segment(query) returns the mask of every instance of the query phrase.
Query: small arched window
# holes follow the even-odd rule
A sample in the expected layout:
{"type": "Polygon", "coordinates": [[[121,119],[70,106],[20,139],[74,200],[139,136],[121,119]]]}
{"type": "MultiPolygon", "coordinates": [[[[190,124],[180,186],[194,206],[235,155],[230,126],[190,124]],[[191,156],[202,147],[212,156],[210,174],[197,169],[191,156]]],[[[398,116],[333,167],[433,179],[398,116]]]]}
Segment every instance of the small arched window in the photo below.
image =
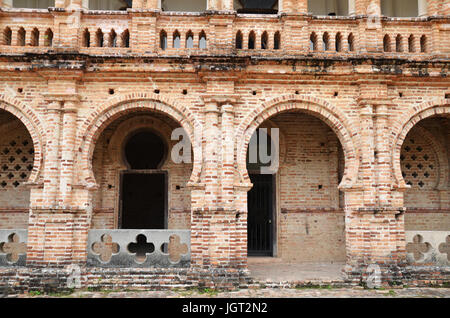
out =
{"type": "Polygon", "coordinates": [[[340,52],[342,49],[342,37],[340,32],[338,32],[335,37],[335,46],[336,52],[340,52]]]}
{"type": "Polygon", "coordinates": [[[121,36],[122,46],[123,47],[129,48],[130,46],[130,34],[128,29],[127,29],[123,31],[121,36]]]}
{"type": "Polygon", "coordinates": [[[166,50],[167,48],[167,34],[163,29],[160,33],[160,47],[162,50],[166,50]]]}
{"type": "Polygon", "coordinates": [[[415,52],[415,39],[414,35],[410,35],[410,37],[408,39],[408,51],[411,53],[415,52]]]}
{"type": "Polygon", "coordinates": [[[186,48],[191,49],[194,47],[194,33],[193,35],[192,31],[188,31],[186,35],[186,45],[185,43],[186,48]]]}
{"type": "Polygon", "coordinates": [[[30,41],[31,46],[39,46],[39,39],[40,33],[38,29],[36,28],[34,28],[31,33],[31,43],[30,41]]]}
{"type": "Polygon", "coordinates": [[[44,37],[44,45],[47,47],[52,47],[53,45],[53,32],[50,28],[46,30],[44,37]]]}
{"type": "Polygon", "coordinates": [[[114,29],[111,29],[110,34],[109,32],[109,37],[108,41],[109,47],[117,47],[117,35],[114,29]]]}
{"type": "Polygon", "coordinates": [[[241,31],[239,31],[241,30],[237,31],[236,36],[235,45],[236,49],[243,49],[243,36],[241,31]]]}
{"type": "Polygon", "coordinates": [[[83,33],[83,44],[82,42],[83,47],[90,47],[90,33],[88,29],[86,28],[83,33]]]}
{"type": "Polygon", "coordinates": [[[277,31],[274,35],[274,49],[276,50],[280,49],[281,43],[281,36],[279,31],[277,31]]]}
{"type": "Polygon", "coordinates": [[[12,43],[12,30],[8,27],[6,27],[3,33],[3,44],[6,45],[10,46],[12,43]]]}
{"type": "Polygon", "coordinates": [[[255,49],[256,36],[254,31],[252,31],[249,33],[248,42],[248,49],[255,49]]]}
{"type": "Polygon", "coordinates": [[[348,51],[352,52],[353,51],[355,50],[354,43],[354,37],[352,33],[350,33],[348,37],[348,51]]]}
{"type": "Polygon", "coordinates": [[[207,47],[207,40],[206,33],[203,31],[201,31],[199,35],[199,49],[206,49],[207,47]]]}
{"type": "Polygon", "coordinates": [[[268,49],[268,35],[266,31],[265,30],[261,36],[261,49],[268,49]]]}
{"type": "Polygon", "coordinates": [[[310,51],[317,51],[317,36],[314,31],[312,34],[311,32],[310,39],[310,51]]]}
{"type": "Polygon", "coordinates": [[[396,37],[396,52],[403,52],[403,39],[401,35],[399,33],[396,37]]]}
{"type": "Polygon", "coordinates": [[[322,39],[323,41],[323,49],[324,51],[328,51],[329,49],[329,36],[327,32],[326,31],[323,35],[322,39]]]}
{"type": "Polygon", "coordinates": [[[391,46],[390,39],[389,35],[386,34],[383,39],[383,48],[384,52],[391,52],[391,46]]]}
{"type": "Polygon", "coordinates": [[[427,52],[427,39],[425,35],[422,35],[420,41],[421,52],[423,53],[427,52]]]}
{"type": "Polygon", "coordinates": [[[96,46],[99,47],[103,47],[104,45],[104,37],[103,33],[101,29],[98,29],[96,33],[96,46]]]}
{"type": "Polygon", "coordinates": [[[173,43],[172,47],[175,48],[180,48],[181,46],[181,38],[180,34],[177,29],[173,34],[173,43]]]}
{"type": "Polygon", "coordinates": [[[18,30],[17,37],[17,46],[25,46],[25,42],[26,32],[24,28],[22,27],[18,30]]]}

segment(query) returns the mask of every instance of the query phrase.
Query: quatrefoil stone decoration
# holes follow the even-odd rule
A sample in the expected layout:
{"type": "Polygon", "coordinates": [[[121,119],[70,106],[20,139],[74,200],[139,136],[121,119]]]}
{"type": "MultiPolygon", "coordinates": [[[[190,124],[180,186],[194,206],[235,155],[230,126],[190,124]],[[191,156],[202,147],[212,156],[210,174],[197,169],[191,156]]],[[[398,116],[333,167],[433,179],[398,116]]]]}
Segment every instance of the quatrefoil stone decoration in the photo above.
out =
{"type": "Polygon", "coordinates": [[[136,238],[136,243],[132,243],[128,244],[127,248],[130,253],[135,254],[135,260],[139,263],[143,263],[146,259],[146,254],[149,254],[154,252],[154,245],[153,243],[149,243],[147,242],[147,238],[144,234],[139,234],[136,238]]]}
{"type": "Polygon", "coordinates": [[[180,261],[181,257],[181,255],[185,254],[188,252],[188,248],[187,244],[181,244],[179,235],[171,235],[169,239],[168,249],[169,259],[172,262],[176,263],[180,261]]]}
{"type": "Polygon", "coordinates": [[[450,236],[449,234],[446,238],[446,241],[440,244],[439,247],[439,252],[444,253],[442,254],[447,254],[447,260],[450,261],[450,236]]]}
{"type": "Polygon", "coordinates": [[[415,260],[419,260],[423,257],[424,253],[428,252],[430,248],[430,244],[425,242],[424,244],[423,242],[423,238],[422,236],[417,234],[413,238],[413,242],[406,245],[406,249],[408,253],[412,253],[414,257],[415,260]]]}
{"type": "Polygon", "coordinates": [[[7,259],[9,262],[16,263],[19,259],[20,254],[25,254],[26,252],[27,247],[26,243],[20,242],[20,238],[18,234],[14,233],[8,237],[8,242],[4,242],[0,244],[0,252],[3,253],[7,254],[7,259]]]}
{"type": "Polygon", "coordinates": [[[113,254],[117,254],[119,251],[119,246],[116,242],[112,242],[112,238],[109,234],[105,234],[101,236],[101,242],[97,242],[93,243],[92,247],[92,251],[100,256],[100,260],[104,262],[109,262],[113,254]]]}

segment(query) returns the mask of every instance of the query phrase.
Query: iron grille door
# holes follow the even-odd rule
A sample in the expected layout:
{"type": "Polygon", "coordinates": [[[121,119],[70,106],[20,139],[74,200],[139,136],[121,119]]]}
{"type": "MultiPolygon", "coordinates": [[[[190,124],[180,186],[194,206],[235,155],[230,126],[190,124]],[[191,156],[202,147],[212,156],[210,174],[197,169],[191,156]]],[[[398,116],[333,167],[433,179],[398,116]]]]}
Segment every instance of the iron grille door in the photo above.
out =
{"type": "Polygon", "coordinates": [[[250,177],[254,187],[248,192],[248,256],[272,256],[273,252],[273,175],[263,174],[251,174],[250,177]]]}

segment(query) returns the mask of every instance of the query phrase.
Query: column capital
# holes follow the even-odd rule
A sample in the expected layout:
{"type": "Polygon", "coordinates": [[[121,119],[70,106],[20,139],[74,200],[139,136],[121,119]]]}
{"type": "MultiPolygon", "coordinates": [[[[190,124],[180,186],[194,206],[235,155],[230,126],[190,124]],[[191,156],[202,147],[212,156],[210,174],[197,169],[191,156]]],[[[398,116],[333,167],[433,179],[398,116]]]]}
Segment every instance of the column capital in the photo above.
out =
{"type": "Polygon", "coordinates": [[[203,100],[205,104],[210,103],[214,103],[218,105],[234,105],[239,99],[239,95],[237,94],[224,94],[222,95],[203,95],[203,100]]]}

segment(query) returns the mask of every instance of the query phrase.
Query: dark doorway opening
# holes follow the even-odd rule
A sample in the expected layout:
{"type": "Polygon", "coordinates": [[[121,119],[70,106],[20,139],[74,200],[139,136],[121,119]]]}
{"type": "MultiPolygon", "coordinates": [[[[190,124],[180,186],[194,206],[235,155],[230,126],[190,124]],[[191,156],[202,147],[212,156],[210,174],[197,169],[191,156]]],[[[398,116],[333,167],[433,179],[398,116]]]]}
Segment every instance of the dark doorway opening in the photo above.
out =
{"type": "Polygon", "coordinates": [[[122,191],[121,196],[121,203],[120,228],[125,229],[165,229],[167,226],[167,175],[164,171],[157,172],[141,171],[141,172],[127,171],[122,174],[121,186],[122,191]]]}
{"type": "Polygon", "coordinates": [[[273,256],[274,236],[274,201],[274,175],[270,174],[250,174],[250,178],[253,185],[252,189],[248,193],[248,256],[273,256]]]}
{"type": "Polygon", "coordinates": [[[166,156],[166,145],[162,138],[156,133],[149,129],[135,131],[127,140],[123,149],[125,159],[129,170],[122,172],[121,177],[119,220],[119,228],[126,229],[167,229],[168,183],[167,171],[159,170],[163,164],[166,156]]]}

